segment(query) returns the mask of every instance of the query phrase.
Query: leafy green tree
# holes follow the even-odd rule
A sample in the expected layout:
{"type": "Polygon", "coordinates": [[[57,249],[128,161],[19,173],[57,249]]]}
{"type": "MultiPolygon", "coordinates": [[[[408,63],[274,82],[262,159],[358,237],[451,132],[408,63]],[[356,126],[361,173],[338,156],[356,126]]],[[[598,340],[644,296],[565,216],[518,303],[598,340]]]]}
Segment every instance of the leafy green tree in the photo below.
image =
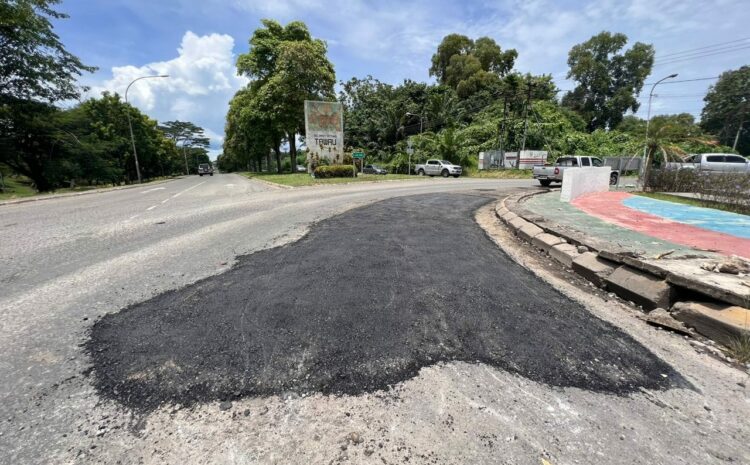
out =
{"type": "Polygon", "coordinates": [[[280,140],[275,132],[280,129],[289,144],[290,149],[291,165],[296,165],[297,148],[296,147],[297,135],[304,133],[304,100],[330,100],[334,98],[335,71],[332,64],[327,58],[327,47],[324,41],[312,38],[305,24],[298,21],[292,22],[283,27],[275,21],[264,18],[263,27],[256,30],[250,40],[250,51],[238,57],[237,66],[238,72],[251,78],[250,88],[254,91],[252,102],[254,106],[255,119],[264,122],[259,126],[271,132],[266,138],[274,141],[270,148],[274,150],[277,160],[277,168],[281,169],[280,140]]]}
{"type": "Polygon", "coordinates": [[[646,79],[651,72],[654,60],[654,50],[652,46],[637,41],[628,51],[622,52],[628,40],[626,35],[618,33],[614,34],[605,31],[580,44],[574,46],[569,53],[568,62],[570,68],[567,77],[574,80],[578,83],[574,90],[563,97],[563,104],[579,113],[586,121],[588,131],[615,128],[628,110],[635,112],[639,107],[637,96],[640,92],[646,79]]]}
{"type": "MultiPolygon", "coordinates": [[[[79,97],[80,91],[75,79],[84,72],[93,72],[95,68],[85,66],[78,58],[67,51],[53,30],[52,21],[67,18],[65,14],[56,11],[53,7],[59,0],[1,0],[0,5],[0,81],[0,97],[5,98],[12,97],[18,100],[35,99],[50,102],[73,99],[79,97]]],[[[28,111],[30,107],[26,106],[23,111],[28,111]]]]}
{"type": "Polygon", "coordinates": [[[744,155],[750,155],[750,114],[750,66],[744,66],[736,70],[724,72],[715,85],[711,87],[704,99],[705,105],[702,111],[701,126],[706,130],[716,135],[723,144],[731,146],[744,155]]]}
{"type": "Polygon", "coordinates": [[[456,90],[459,96],[464,98],[473,94],[481,89],[498,83],[498,79],[510,72],[517,57],[517,52],[513,49],[503,52],[501,48],[492,38],[482,37],[474,41],[464,35],[450,34],[443,39],[432,59],[432,65],[430,69],[430,75],[435,76],[440,84],[448,86],[456,90]]]}
{"type": "MultiPolygon", "coordinates": [[[[187,157],[189,149],[197,148],[206,149],[210,146],[210,139],[205,136],[205,130],[191,122],[177,121],[169,121],[158,127],[166,137],[173,141],[175,146],[180,147],[183,155],[185,168],[185,175],[191,172],[190,166],[192,158],[187,157]]],[[[197,172],[197,164],[195,164],[195,172],[197,172]]]]}

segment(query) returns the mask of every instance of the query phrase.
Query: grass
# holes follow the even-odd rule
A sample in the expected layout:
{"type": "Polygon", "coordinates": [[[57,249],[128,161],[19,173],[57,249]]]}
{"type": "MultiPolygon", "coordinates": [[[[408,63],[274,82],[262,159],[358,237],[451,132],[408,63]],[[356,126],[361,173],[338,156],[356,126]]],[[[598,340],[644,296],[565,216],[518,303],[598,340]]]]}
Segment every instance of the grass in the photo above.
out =
{"type": "Polygon", "coordinates": [[[634,194],[658,200],[698,207],[709,208],[742,214],[745,212],[735,209],[732,205],[728,205],[716,202],[705,201],[700,199],[683,197],[664,193],[644,192],[632,192],[634,194]]]}
{"type": "Polygon", "coordinates": [[[468,168],[464,170],[464,175],[468,177],[475,178],[502,179],[532,179],[532,170],[528,169],[506,169],[484,170],[478,170],[474,168],[468,168]]]}
{"type": "Polygon", "coordinates": [[[312,178],[309,174],[304,173],[267,174],[263,173],[242,172],[242,175],[252,179],[257,179],[282,185],[296,187],[318,185],[339,184],[365,182],[376,182],[411,179],[420,179],[419,177],[402,174],[375,175],[367,174],[360,174],[355,178],[338,178],[318,179],[312,178]]]}
{"type": "Polygon", "coordinates": [[[15,199],[37,195],[37,191],[31,186],[31,182],[25,177],[16,177],[4,176],[3,180],[5,187],[4,191],[0,193],[0,201],[15,199]]]}
{"type": "Polygon", "coordinates": [[[733,338],[730,342],[728,348],[731,356],[739,362],[743,364],[750,363],[750,336],[744,335],[739,337],[733,338]]]}

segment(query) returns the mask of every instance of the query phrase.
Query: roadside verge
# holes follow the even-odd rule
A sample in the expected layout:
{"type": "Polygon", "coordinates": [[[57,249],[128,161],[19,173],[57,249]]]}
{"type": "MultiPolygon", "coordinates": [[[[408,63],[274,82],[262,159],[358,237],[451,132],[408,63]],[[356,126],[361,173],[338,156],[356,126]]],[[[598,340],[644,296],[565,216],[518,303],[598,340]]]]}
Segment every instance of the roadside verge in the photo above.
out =
{"type": "Polygon", "coordinates": [[[694,328],[697,332],[728,347],[735,346],[738,342],[750,340],[750,282],[745,275],[723,275],[702,268],[698,260],[665,260],[661,257],[643,257],[619,245],[555,223],[549,219],[529,211],[523,205],[525,200],[544,191],[512,195],[501,200],[495,205],[495,215],[519,238],[597,286],[638,306],[646,315],[646,320],[661,320],[664,325],[678,327],[685,325],[694,328]]]}

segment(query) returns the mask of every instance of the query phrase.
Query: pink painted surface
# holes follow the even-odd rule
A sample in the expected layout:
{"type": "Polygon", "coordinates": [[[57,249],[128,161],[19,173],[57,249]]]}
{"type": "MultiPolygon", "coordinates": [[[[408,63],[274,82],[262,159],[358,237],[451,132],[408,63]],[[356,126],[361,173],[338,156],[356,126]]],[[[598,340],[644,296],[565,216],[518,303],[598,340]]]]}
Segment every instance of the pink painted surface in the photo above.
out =
{"type": "Polygon", "coordinates": [[[604,192],[584,195],[571,202],[577,208],[604,221],[663,240],[703,250],[715,251],[727,255],[736,255],[750,259],[750,240],[677,222],[629,208],[622,204],[622,201],[632,195],[624,192],[604,192]]]}

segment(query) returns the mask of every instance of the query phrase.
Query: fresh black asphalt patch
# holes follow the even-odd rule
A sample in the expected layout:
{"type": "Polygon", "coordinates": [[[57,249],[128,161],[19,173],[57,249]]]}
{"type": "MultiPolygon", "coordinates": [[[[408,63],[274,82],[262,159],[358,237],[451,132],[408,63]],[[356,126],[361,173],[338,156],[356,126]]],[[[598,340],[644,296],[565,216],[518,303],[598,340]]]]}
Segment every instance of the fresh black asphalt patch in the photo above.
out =
{"type": "Polygon", "coordinates": [[[353,395],[380,390],[416,375],[421,367],[452,360],[485,363],[552,386],[580,388],[604,393],[625,394],[642,388],[659,389],[686,385],[685,381],[664,362],[619,329],[599,319],[521,267],[496,247],[473,220],[475,210],[490,200],[476,195],[445,194],[396,198],[359,208],[316,224],[307,236],[295,243],[245,256],[229,271],[101,318],[94,326],[86,346],[92,359],[96,386],[100,394],[137,410],[150,410],[166,402],[188,405],[197,402],[277,394],[290,391],[353,395]]]}

